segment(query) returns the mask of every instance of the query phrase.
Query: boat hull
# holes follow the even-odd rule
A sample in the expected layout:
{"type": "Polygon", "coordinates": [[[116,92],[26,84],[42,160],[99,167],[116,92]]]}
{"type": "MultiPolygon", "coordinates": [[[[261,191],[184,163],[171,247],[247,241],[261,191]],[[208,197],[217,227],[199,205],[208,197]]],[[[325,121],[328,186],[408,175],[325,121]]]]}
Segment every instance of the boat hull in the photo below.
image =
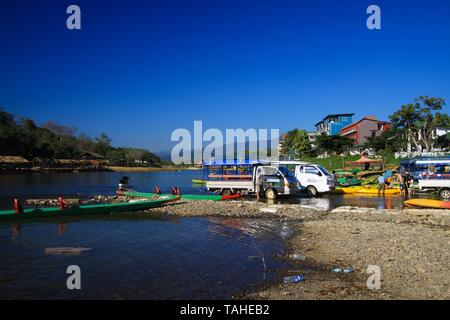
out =
{"type": "Polygon", "coordinates": [[[69,216],[90,215],[105,214],[125,212],[141,211],[161,206],[179,200],[181,197],[171,196],[165,196],[154,200],[122,203],[85,205],[73,206],[63,210],[58,207],[37,208],[33,209],[26,209],[21,213],[17,213],[13,210],[0,210],[0,220],[19,220],[29,218],[54,217],[64,217],[69,216]]]}
{"type": "MultiPolygon", "coordinates": [[[[239,193],[234,195],[227,196],[219,195],[181,195],[181,199],[188,200],[202,200],[217,201],[221,201],[230,199],[239,198],[240,197],[239,193]]],[[[140,198],[150,198],[159,196],[158,194],[154,193],[149,193],[139,192],[129,191],[127,192],[117,191],[118,196],[119,195],[140,198]]]]}
{"type": "Polygon", "coordinates": [[[444,201],[432,199],[409,199],[411,200],[407,200],[403,203],[407,206],[420,207],[427,208],[448,209],[450,209],[450,201],[444,201]]]}
{"type": "MultiPolygon", "coordinates": [[[[379,193],[378,189],[376,188],[361,188],[354,194],[377,194],[379,193]]],[[[384,195],[391,195],[400,194],[400,189],[395,188],[393,189],[385,189],[384,192],[384,195]]],[[[382,195],[383,193],[381,190],[380,192],[382,195]]]]}

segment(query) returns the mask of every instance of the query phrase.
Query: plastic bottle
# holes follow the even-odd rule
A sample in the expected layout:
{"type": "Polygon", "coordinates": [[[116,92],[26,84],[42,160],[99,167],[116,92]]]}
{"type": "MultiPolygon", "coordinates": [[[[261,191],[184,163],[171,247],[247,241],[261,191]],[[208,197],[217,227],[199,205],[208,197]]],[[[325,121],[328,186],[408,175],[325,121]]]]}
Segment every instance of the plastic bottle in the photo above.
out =
{"type": "Polygon", "coordinates": [[[299,260],[303,261],[307,258],[306,257],[300,254],[292,254],[291,253],[290,258],[294,260],[299,260]]]}
{"type": "Polygon", "coordinates": [[[284,277],[283,281],[285,284],[292,283],[296,283],[304,281],[306,279],[302,276],[300,275],[296,275],[294,276],[290,276],[284,277]]]}

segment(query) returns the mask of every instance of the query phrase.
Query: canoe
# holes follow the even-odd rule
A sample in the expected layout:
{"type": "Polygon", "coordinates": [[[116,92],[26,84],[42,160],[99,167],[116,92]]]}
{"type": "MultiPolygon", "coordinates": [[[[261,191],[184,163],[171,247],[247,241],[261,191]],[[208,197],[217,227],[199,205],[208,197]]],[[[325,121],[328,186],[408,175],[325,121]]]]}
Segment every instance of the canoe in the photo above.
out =
{"type": "MultiPolygon", "coordinates": [[[[230,199],[239,198],[241,194],[235,194],[233,195],[228,196],[220,195],[181,195],[181,199],[188,200],[200,200],[221,201],[230,199]]],[[[131,197],[142,198],[150,198],[159,196],[158,194],[154,193],[147,193],[131,191],[125,192],[119,191],[115,192],[119,195],[131,197]]]]}
{"type": "Polygon", "coordinates": [[[341,188],[337,188],[329,192],[329,193],[338,194],[353,194],[355,193],[360,189],[348,187],[339,187],[341,188]]]}
{"type": "Polygon", "coordinates": [[[404,201],[404,204],[407,206],[421,207],[428,208],[449,209],[450,209],[450,201],[445,201],[430,199],[412,199],[404,201]]]}
{"type": "MultiPolygon", "coordinates": [[[[338,194],[355,194],[359,195],[370,194],[378,194],[378,190],[376,187],[352,186],[350,187],[338,187],[334,190],[329,192],[329,193],[338,194]]],[[[396,188],[391,188],[393,189],[386,189],[385,191],[385,195],[389,195],[396,194],[400,193],[400,189],[396,188]]]]}
{"type": "MultiPolygon", "coordinates": [[[[360,188],[354,193],[357,194],[378,194],[378,189],[376,188],[360,188]]],[[[399,194],[401,192],[400,189],[394,188],[390,189],[383,190],[385,195],[399,194]]],[[[379,192],[382,194],[384,193],[381,191],[379,192]]]]}
{"type": "Polygon", "coordinates": [[[206,180],[196,179],[192,179],[192,183],[195,184],[206,184],[207,181],[206,180]]]}
{"type": "Polygon", "coordinates": [[[17,213],[13,210],[0,210],[0,220],[9,220],[13,219],[18,220],[28,218],[55,217],[60,217],[84,215],[89,215],[106,214],[124,212],[140,211],[162,206],[171,202],[179,200],[180,196],[165,195],[153,200],[118,203],[104,204],[82,205],[72,206],[62,210],[58,207],[52,207],[28,209],[24,209],[22,213],[17,213]]]}

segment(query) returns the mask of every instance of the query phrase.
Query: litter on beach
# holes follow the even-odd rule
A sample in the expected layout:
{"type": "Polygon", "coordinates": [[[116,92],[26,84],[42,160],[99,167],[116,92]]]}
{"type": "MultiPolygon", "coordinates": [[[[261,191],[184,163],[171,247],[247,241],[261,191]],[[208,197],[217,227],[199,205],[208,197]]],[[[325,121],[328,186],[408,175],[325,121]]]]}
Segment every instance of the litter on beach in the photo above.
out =
{"type": "Polygon", "coordinates": [[[354,269],[350,267],[351,268],[333,268],[331,271],[335,273],[351,273],[355,270],[354,269]]]}
{"type": "Polygon", "coordinates": [[[306,257],[300,254],[291,254],[289,257],[294,260],[299,260],[303,261],[307,258],[306,257]]]}
{"type": "Polygon", "coordinates": [[[293,283],[303,282],[306,279],[302,276],[300,275],[296,275],[294,276],[288,276],[284,277],[283,282],[284,283],[286,284],[293,283]]]}

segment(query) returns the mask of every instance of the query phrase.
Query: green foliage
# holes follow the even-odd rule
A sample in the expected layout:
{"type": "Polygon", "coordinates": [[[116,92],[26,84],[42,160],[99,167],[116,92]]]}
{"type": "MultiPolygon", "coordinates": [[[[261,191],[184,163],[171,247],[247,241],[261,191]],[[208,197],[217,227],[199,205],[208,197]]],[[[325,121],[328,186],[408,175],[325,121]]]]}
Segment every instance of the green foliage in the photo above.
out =
{"type": "Polygon", "coordinates": [[[116,148],[112,147],[110,138],[104,133],[94,140],[82,133],[77,137],[75,134],[77,129],[73,127],[68,127],[52,122],[47,122],[41,127],[37,126],[32,119],[23,119],[16,121],[13,115],[0,108],[0,155],[18,155],[30,160],[37,157],[52,159],[80,159],[85,152],[96,153],[105,156],[112,164],[119,165],[128,165],[159,166],[161,161],[157,156],[147,150],[131,148],[116,148]]]}
{"type": "Polygon", "coordinates": [[[413,101],[415,102],[401,106],[401,109],[392,114],[390,117],[394,128],[402,130],[408,133],[409,137],[416,146],[416,148],[420,145],[424,147],[426,151],[429,151],[432,146],[433,140],[433,131],[438,126],[450,126],[450,117],[445,113],[438,112],[446,105],[444,99],[425,96],[421,96],[413,101]],[[420,135],[422,139],[417,139],[420,135]]]}
{"type": "Polygon", "coordinates": [[[325,152],[330,153],[334,155],[339,154],[343,152],[348,150],[354,143],[353,139],[345,137],[338,135],[334,135],[330,136],[323,133],[321,135],[317,136],[316,140],[317,148],[320,152],[325,152]]]}
{"type": "Polygon", "coordinates": [[[304,130],[295,129],[287,132],[287,136],[283,143],[283,147],[281,151],[282,155],[288,155],[294,157],[298,157],[303,155],[307,151],[311,149],[311,145],[308,136],[307,132],[304,130]]]}
{"type": "Polygon", "coordinates": [[[377,153],[381,152],[393,154],[397,151],[401,149],[406,147],[407,141],[403,137],[402,131],[395,128],[392,128],[384,132],[378,136],[374,137],[368,137],[364,147],[373,148],[377,153]]]}
{"type": "Polygon", "coordinates": [[[447,149],[449,149],[450,147],[450,133],[446,133],[446,134],[441,136],[436,139],[436,146],[440,148],[447,149]]]}

